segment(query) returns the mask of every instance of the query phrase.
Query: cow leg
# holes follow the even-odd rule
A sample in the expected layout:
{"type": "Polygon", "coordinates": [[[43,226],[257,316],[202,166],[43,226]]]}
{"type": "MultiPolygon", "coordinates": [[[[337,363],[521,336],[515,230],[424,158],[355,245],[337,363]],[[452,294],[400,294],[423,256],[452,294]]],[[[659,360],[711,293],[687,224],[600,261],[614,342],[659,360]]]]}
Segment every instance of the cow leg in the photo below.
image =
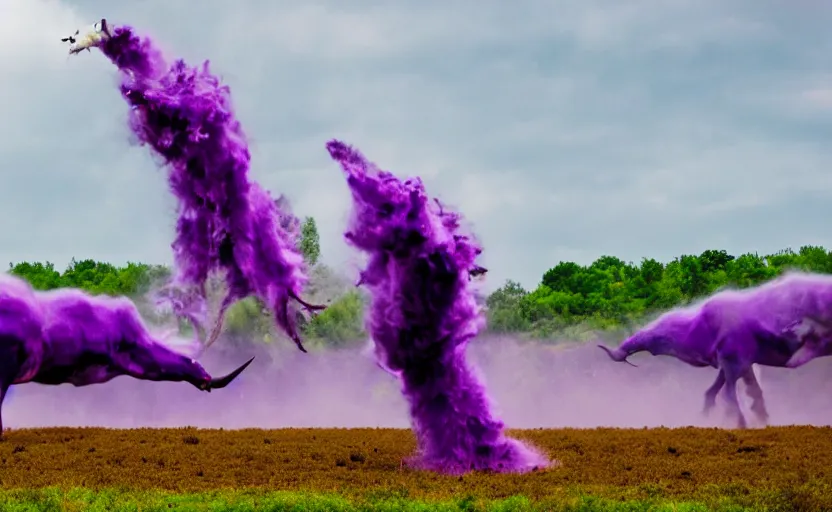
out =
{"type": "Polygon", "coordinates": [[[2,416],[2,405],[10,385],[6,384],[0,384],[0,440],[2,440],[4,436],[4,430],[2,416]]]}
{"type": "Polygon", "coordinates": [[[20,370],[18,346],[14,340],[9,340],[0,338],[0,439],[2,439],[4,434],[4,428],[2,418],[2,405],[9,389],[20,370]]]}
{"type": "Polygon", "coordinates": [[[725,375],[725,394],[730,410],[735,417],[739,429],[743,429],[747,428],[747,423],[741,409],[737,394],[736,385],[741,375],[745,374],[745,371],[740,370],[734,361],[729,361],[721,360],[720,365],[725,375]]]}
{"type": "Polygon", "coordinates": [[[709,389],[705,393],[705,402],[703,410],[703,415],[708,416],[715,405],[717,395],[724,385],[725,383],[725,377],[724,372],[720,368],[716,379],[709,389]]]}
{"type": "Polygon", "coordinates": [[[746,387],[746,393],[752,400],[752,404],[751,409],[759,420],[767,426],[769,417],[765,403],[762,390],[751,367],[749,369],[742,377],[746,387]]]}

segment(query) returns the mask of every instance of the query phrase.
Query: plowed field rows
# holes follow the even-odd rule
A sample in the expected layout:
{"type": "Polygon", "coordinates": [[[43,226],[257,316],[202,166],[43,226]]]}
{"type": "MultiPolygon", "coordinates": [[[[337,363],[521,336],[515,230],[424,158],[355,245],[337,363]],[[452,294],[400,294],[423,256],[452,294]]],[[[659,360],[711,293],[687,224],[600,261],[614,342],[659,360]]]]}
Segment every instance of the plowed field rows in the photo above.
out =
{"type": "Polygon", "coordinates": [[[559,467],[523,475],[469,474],[458,478],[411,470],[400,464],[415,448],[414,438],[408,430],[378,429],[303,429],[230,431],[185,429],[141,430],[74,429],[66,428],[11,431],[0,444],[0,489],[16,489],[45,487],[138,490],[166,490],[180,493],[250,488],[260,491],[302,491],[338,494],[353,500],[399,497],[408,499],[445,500],[462,496],[491,499],[522,495],[533,501],[548,501],[584,493],[618,500],[653,499],[715,503],[721,500],[799,510],[832,510],[832,428],[792,427],[739,431],[713,429],[575,430],[522,430],[511,434],[530,441],[561,462],[559,467]]]}

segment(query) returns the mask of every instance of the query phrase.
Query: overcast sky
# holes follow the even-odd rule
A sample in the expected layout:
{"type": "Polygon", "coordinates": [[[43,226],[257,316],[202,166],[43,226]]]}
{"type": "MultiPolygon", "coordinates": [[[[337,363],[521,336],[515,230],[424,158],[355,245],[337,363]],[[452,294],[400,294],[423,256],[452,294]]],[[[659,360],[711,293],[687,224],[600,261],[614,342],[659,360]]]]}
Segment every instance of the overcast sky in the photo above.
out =
{"type": "Polygon", "coordinates": [[[587,263],[606,253],[637,262],[645,256],[667,261],[680,254],[721,247],[735,254],[812,244],[832,245],[832,1],[812,0],[572,0],[399,0],[395,1],[163,0],[0,0],[0,263],[49,259],[62,268],[73,258],[169,263],[175,205],[164,176],[146,149],[131,145],[114,67],[97,51],[68,58],[61,38],[103,17],[153,37],[170,58],[180,57],[195,65],[206,59],[231,88],[238,115],[251,141],[252,176],[274,194],[287,194],[298,216],[314,215],[319,224],[326,263],[351,268],[356,256],[341,238],[351,201],[339,169],[325,150],[326,140],[337,137],[360,148],[368,158],[401,176],[421,175],[430,193],[463,212],[482,242],[490,289],[511,278],[533,288],[544,271],[563,259],[587,263]]]}

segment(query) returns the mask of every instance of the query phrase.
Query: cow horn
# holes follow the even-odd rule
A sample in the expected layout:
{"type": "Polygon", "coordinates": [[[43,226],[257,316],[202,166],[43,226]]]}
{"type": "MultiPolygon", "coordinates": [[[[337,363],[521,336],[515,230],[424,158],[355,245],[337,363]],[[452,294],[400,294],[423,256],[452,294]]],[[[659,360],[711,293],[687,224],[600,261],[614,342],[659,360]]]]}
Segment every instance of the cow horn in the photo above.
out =
{"type": "Polygon", "coordinates": [[[232,372],[222,377],[211,379],[208,384],[207,389],[209,391],[213,389],[220,389],[226,387],[242,373],[251,363],[254,360],[254,356],[251,359],[232,372]]]}

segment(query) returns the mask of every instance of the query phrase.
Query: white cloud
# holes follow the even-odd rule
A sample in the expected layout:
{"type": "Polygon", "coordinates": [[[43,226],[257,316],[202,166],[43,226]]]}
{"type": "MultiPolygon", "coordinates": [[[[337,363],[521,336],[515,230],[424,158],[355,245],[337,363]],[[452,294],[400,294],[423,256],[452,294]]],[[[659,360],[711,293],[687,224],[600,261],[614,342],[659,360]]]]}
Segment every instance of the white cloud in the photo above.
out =
{"type": "Polygon", "coordinates": [[[816,88],[803,91],[800,96],[804,100],[812,107],[828,110],[832,109],[832,87],[827,88],[816,88]]]}
{"type": "Polygon", "coordinates": [[[775,2],[682,0],[629,2],[528,0],[512,3],[490,0],[473,4],[440,2],[322,1],[291,4],[260,1],[182,3],[147,0],[139,2],[0,0],[0,74],[0,99],[2,179],[0,183],[0,260],[51,259],[63,265],[72,255],[105,259],[169,261],[173,205],[163,177],[143,148],[131,147],[112,65],[95,52],[68,59],[59,38],[103,16],[153,36],[168,54],[196,64],[207,58],[231,88],[239,116],[252,143],[252,175],[275,194],[286,193],[298,214],[317,217],[326,261],[350,265],[356,255],[341,240],[351,200],[337,166],[329,159],[323,144],[334,137],[356,145],[381,166],[403,176],[422,175],[430,192],[463,212],[484,245],[491,288],[510,276],[531,287],[561,257],[587,262],[604,253],[638,261],[643,255],[663,259],[719,246],[734,252],[771,250],[829,239],[825,218],[832,214],[828,108],[829,68],[822,49],[832,47],[826,27],[832,18],[829,8],[805,2],[796,10],[775,2]]]}

